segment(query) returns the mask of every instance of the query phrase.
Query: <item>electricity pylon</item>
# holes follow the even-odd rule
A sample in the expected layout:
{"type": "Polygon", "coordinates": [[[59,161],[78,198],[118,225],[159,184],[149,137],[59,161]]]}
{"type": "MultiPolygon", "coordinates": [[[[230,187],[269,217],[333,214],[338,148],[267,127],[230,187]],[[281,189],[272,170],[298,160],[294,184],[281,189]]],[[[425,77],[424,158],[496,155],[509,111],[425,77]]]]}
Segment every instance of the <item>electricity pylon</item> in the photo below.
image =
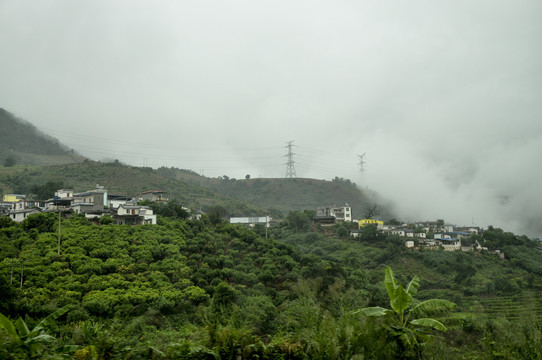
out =
{"type": "Polygon", "coordinates": [[[287,144],[286,148],[288,149],[288,153],[284,156],[288,159],[286,164],[286,178],[297,178],[296,174],[293,157],[294,153],[292,152],[293,142],[295,141],[289,141],[287,144]]]}

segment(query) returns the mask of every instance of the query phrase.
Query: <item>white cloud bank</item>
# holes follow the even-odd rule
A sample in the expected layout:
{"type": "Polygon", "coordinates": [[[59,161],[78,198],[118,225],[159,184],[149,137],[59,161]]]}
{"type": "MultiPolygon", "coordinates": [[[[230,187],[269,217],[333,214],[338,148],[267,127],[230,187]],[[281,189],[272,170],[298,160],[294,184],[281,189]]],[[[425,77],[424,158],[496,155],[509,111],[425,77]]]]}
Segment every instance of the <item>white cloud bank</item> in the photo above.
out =
{"type": "Polygon", "coordinates": [[[282,177],[285,173],[285,142],[294,139],[297,176],[321,178],[347,177],[396,201],[400,216],[408,220],[444,218],[455,223],[499,226],[512,231],[539,237],[542,233],[542,198],[540,186],[542,144],[541,97],[542,71],[541,50],[542,24],[539,20],[542,4],[538,1],[394,1],[282,2],[270,1],[186,2],[164,1],[45,1],[34,3],[0,0],[0,102],[0,106],[31,122],[82,153],[95,159],[116,158],[134,165],[169,166],[192,169],[207,175],[282,177]],[[356,154],[366,153],[366,172],[359,173],[356,154]]]}

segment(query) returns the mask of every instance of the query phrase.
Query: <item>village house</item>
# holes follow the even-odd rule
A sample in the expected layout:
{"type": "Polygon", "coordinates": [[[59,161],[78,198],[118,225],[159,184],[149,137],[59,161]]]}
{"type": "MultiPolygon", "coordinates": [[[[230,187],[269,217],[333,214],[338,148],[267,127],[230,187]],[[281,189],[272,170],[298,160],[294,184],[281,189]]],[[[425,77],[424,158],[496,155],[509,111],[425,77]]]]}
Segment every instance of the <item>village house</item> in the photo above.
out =
{"type": "Polygon", "coordinates": [[[13,210],[9,212],[9,217],[13,220],[20,223],[21,222],[29,216],[35,214],[42,212],[41,211],[41,210],[36,208],[33,208],[29,209],[25,209],[13,210]]]}
{"type": "Polygon", "coordinates": [[[481,228],[477,226],[464,226],[462,227],[454,227],[454,231],[466,233],[479,235],[480,234],[483,232],[481,228]]]}
{"type": "Polygon", "coordinates": [[[103,190],[92,190],[82,193],[74,194],[73,198],[73,202],[71,206],[75,213],[100,213],[104,212],[104,204],[107,204],[107,192],[103,190]]]}
{"type": "Polygon", "coordinates": [[[22,194],[4,194],[2,200],[4,202],[8,202],[13,203],[21,200],[25,200],[26,199],[26,195],[22,194]]]}
{"type": "Polygon", "coordinates": [[[156,190],[150,190],[142,193],[140,199],[143,200],[148,200],[152,202],[166,202],[169,200],[165,197],[165,193],[164,191],[156,190]]]}
{"type": "Polygon", "coordinates": [[[109,209],[116,210],[119,206],[123,204],[127,204],[128,202],[133,201],[135,204],[135,199],[130,198],[124,195],[116,195],[108,194],[107,201],[107,205],[109,209]]]}
{"type": "Polygon", "coordinates": [[[328,207],[318,207],[316,210],[316,214],[313,218],[313,223],[317,223],[323,225],[332,225],[337,222],[352,222],[352,208],[347,204],[343,207],[330,206],[328,207]]]}
{"type": "Polygon", "coordinates": [[[51,211],[62,210],[66,210],[70,208],[73,201],[74,189],[60,189],[55,192],[55,196],[53,198],[46,200],[46,210],[51,211]]]}
{"type": "Polygon", "coordinates": [[[265,216],[263,217],[231,217],[229,220],[230,224],[242,224],[247,225],[251,227],[253,227],[256,225],[264,225],[268,228],[271,220],[272,220],[270,216],[265,216]]]}
{"type": "Polygon", "coordinates": [[[396,235],[404,237],[406,236],[406,229],[404,228],[398,228],[390,231],[390,232],[392,235],[396,235]]]}
{"type": "Polygon", "coordinates": [[[156,216],[150,207],[138,205],[132,205],[120,204],[117,210],[117,213],[113,216],[117,224],[132,225],[153,224],[157,224],[156,216]]]}
{"type": "Polygon", "coordinates": [[[44,201],[34,200],[21,200],[16,202],[12,203],[12,209],[15,210],[19,210],[37,208],[41,209],[45,207],[45,203],[44,201]]]}
{"type": "Polygon", "coordinates": [[[416,222],[414,225],[417,227],[423,228],[425,232],[430,232],[428,231],[437,232],[450,232],[454,231],[454,225],[449,224],[445,224],[442,220],[438,221],[430,221],[416,222]]]}
{"type": "Polygon", "coordinates": [[[358,227],[360,230],[362,226],[363,227],[369,225],[376,225],[378,229],[383,229],[384,225],[384,221],[373,219],[361,219],[359,220],[358,221],[358,227]]]}
{"type": "Polygon", "coordinates": [[[439,239],[441,242],[441,246],[443,250],[448,251],[456,251],[461,250],[461,240],[459,239],[449,239],[445,238],[443,239],[439,239]]]}

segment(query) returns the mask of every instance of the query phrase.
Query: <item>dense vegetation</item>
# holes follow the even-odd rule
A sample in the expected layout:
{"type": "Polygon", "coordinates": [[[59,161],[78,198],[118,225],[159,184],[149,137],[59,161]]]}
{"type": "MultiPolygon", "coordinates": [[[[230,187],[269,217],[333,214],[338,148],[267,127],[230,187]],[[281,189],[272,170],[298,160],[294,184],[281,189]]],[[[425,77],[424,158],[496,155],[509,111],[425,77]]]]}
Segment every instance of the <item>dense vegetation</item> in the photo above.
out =
{"type": "MultiPolygon", "coordinates": [[[[188,220],[180,210],[171,217],[159,217],[159,225],[123,226],[108,224],[107,219],[95,224],[79,216],[62,219],[60,256],[58,252],[58,219],[56,214],[34,214],[19,225],[2,216],[0,223],[0,312],[8,318],[0,318],[0,358],[43,357],[54,354],[80,359],[126,358],[201,359],[301,359],[428,358],[449,359],[542,358],[540,291],[542,287],[540,253],[531,240],[491,228],[479,240],[491,249],[507,249],[505,261],[493,254],[432,251],[410,251],[404,248],[402,239],[379,233],[375,228],[366,227],[359,239],[347,238],[342,225],[331,229],[305,228],[287,221],[266,233],[264,228],[249,229],[217,220],[188,220]],[[394,308],[383,282],[385,266],[393,267],[398,285],[417,275],[420,287],[410,305],[438,297],[458,304],[454,311],[430,315],[448,328],[447,332],[414,328],[415,346],[407,346],[399,339],[392,315],[373,317],[357,310],[371,307],[394,308]],[[32,330],[10,333],[8,324],[18,324],[32,330]]],[[[292,214],[288,218],[302,220],[304,215],[292,214]]]]}
{"type": "Polygon", "coordinates": [[[270,211],[272,217],[277,217],[277,213],[286,213],[291,210],[314,209],[320,206],[328,206],[332,205],[343,206],[347,203],[352,207],[352,216],[357,219],[364,217],[367,206],[378,202],[382,218],[392,218],[391,206],[386,205],[384,200],[378,197],[378,195],[368,190],[363,191],[354,183],[347,179],[336,177],[330,181],[304,178],[294,179],[266,178],[251,178],[235,179],[224,175],[217,178],[206,178],[191,171],[173,168],[161,167],[155,171],[163,176],[213,190],[221,194],[253,204],[270,211]]]}

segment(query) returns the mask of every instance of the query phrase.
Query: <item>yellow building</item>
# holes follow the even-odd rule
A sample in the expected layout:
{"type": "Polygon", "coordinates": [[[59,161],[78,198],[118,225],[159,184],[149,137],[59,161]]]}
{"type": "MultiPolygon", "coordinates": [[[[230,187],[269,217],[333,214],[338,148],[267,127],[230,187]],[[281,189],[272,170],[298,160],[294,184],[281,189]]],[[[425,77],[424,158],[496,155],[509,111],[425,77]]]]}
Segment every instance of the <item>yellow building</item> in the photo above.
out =
{"type": "Polygon", "coordinates": [[[359,228],[369,225],[375,225],[379,226],[380,225],[384,225],[384,222],[379,220],[369,219],[362,219],[358,221],[359,228]]]}
{"type": "Polygon", "coordinates": [[[25,199],[26,195],[18,194],[4,194],[3,197],[2,201],[9,202],[16,202],[25,199]]]}

